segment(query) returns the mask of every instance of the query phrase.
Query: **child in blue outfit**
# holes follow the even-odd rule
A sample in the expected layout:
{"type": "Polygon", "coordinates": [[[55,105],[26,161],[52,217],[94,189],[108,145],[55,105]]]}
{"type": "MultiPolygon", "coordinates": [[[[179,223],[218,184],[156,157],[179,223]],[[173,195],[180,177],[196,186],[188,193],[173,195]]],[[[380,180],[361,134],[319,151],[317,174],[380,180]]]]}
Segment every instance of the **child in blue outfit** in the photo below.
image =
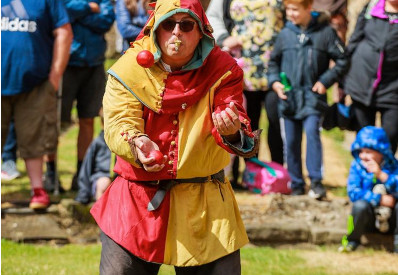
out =
{"type": "Polygon", "coordinates": [[[368,126],[361,129],[358,133],[356,139],[352,145],[351,151],[354,159],[351,165],[347,186],[348,195],[353,204],[352,212],[354,228],[348,236],[348,245],[339,249],[342,251],[351,251],[356,249],[360,243],[360,238],[362,234],[376,230],[394,232],[394,252],[398,254],[398,228],[397,224],[398,210],[398,161],[393,155],[389,141],[385,131],[381,128],[372,126],[368,126]],[[381,206],[385,209],[390,209],[390,216],[387,227],[383,226],[384,219],[380,221],[383,217],[378,213],[381,206]],[[375,192],[380,186],[386,193],[375,192]]]}
{"type": "Polygon", "coordinates": [[[323,173],[322,146],[320,136],[320,127],[323,115],[327,107],[326,98],[326,92],[328,88],[341,78],[347,69],[348,64],[345,54],[344,45],[334,30],[330,27],[328,18],[323,14],[311,12],[313,0],[284,0],[288,21],[276,40],[269,64],[268,77],[269,85],[279,96],[279,109],[283,122],[282,129],[286,150],[286,161],[289,174],[292,180],[292,195],[303,195],[305,191],[305,184],[302,171],[302,157],[301,146],[303,128],[306,133],[307,142],[306,165],[311,183],[310,196],[317,199],[321,199],[327,195],[322,183],[323,173]],[[291,85],[290,91],[286,91],[280,76],[281,71],[285,73],[291,85]],[[329,68],[329,64],[332,59],[335,63],[335,67],[329,68]]]}

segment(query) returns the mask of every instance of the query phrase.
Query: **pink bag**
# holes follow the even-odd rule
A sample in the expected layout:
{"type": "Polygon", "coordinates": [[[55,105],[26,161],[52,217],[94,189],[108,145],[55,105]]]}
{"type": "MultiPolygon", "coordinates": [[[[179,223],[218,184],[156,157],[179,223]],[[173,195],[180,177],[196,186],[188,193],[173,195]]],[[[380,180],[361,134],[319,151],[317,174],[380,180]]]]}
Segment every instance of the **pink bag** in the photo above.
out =
{"type": "Polygon", "coordinates": [[[246,161],[246,167],[243,176],[243,182],[248,188],[250,190],[256,193],[264,195],[264,194],[275,193],[290,194],[291,192],[290,183],[291,179],[286,169],[281,165],[275,162],[265,162],[261,161],[256,158],[251,158],[246,161]]]}

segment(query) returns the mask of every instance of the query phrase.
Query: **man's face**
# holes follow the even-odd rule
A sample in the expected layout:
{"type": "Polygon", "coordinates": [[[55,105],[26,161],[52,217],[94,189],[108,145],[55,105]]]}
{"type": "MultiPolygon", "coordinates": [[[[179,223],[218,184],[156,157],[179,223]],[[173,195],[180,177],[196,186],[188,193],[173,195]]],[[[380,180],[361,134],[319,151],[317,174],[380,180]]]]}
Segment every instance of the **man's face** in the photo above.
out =
{"type": "Polygon", "coordinates": [[[286,13],[287,19],[291,21],[293,24],[298,25],[302,25],[308,22],[311,17],[311,11],[312,7],[310,4],[307,8],[302,5],[293,3],[288,3],[286,6],[286,13]]]}
{"type": "Polygon", "coordinates": [[[383,159],[383,155],[379,152],[375,150],[367,148],[363,148],[360,150],[359,157],[365,163],[371,160],[373,160],[377,163],[379,164],[381,163],[383,159]]]}
{"type": "Polygon", "coordinates": [[[196,20],[186,13],[177,13],[162,22],[156,31],[157,42],[162,52],[162,60],[167,64],[173,67],[173,66],[180,67],[188,63],[192,57],[197,46],[202,36],[200,29],[196,20]],[[179,44],[174,42],[179,40],[182,42],[179,44]]]}

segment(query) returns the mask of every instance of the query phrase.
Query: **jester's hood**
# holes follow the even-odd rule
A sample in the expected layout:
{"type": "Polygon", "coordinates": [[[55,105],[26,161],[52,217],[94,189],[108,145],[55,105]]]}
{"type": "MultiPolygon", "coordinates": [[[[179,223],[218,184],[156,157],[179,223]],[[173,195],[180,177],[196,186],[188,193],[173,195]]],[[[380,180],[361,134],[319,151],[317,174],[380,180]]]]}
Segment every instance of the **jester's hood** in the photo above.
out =
{"type": "Polygon", "coordinates": [[[378,127],[370,126],[366,126],[359,131],[356,138],[351,147],[351,152],[356,161],[360,163],[359,155],[361,148],[368,148],[380,152],[383,156],[384,164],[387,165],[394,165],[394,166],[398,165],[398,162],[393,155],[391,150],[390,143],[384,129],[378,127]]]}
{"type": "MultiPolygon", "coordinates": [[[[125,53],[111,68],[108,73],[118,79],[120,83],[140,101],[143,105],[156,112],[160,113],[167,108],[162,108],[169,103],[165,96],[164,98],[165,90],[169,88],[167,82],[171,75],[179,74],[179,80],[178,91],[174,86],[173,91],[174,95],[182,91],[188,99],[180,100],[192,104],[201,97],[201,93],[206,91],[198,87],[203,84],[203,71],[209,73],[209,69],[215,74],[220,73],[220,77],[235,64],[232,58],[225,57],[215,45],[214,39],[211,34],[212,29],[199,0],[158,0],[154,10],[151,14],[146,24],[137,39],[125,53]],[[187,13],[196,20],[203,35],[196,49],[192,59],[178,72],[169,73],[164,68],[160,61],[162,53],[156,42],[156,30],[161,22],[177,13],[187,13]],[[136,58],[138,53],[144,50],[148,50],[155,56],[155,63],[149,68],[144,68],[138,64],[136,58]],[[212,60],[217,60],[216,64],[210,68],[207,59],[212,54],[212,60]],[[196,76],[202,75],[200,79],[196,76]],[[197,78],[199,81],[192,81],[197,78]],[[187,93],[188,89],[192,93],[187,93]],[[206,62],[208,67],[205,66],[206,62]]],[[[169,107],[168,111],[175,111],[177,110],[169,107]]],[[[173,84],[178,83],[173,80],[173,84]]]]}
{"type": "MultiPolygon", "coordinates": [[[[137,42],[149,35],[151,42],[148,49],[154,54],[155,61],[158,61],[161,56],[161,52],[156,42],[156,30],[163,21],[177,13],[187,13],[197,21],[200,29],[203,33],[203,37],[197,49],[200,58],[203,62],[214,46],[215,43],[211,33],[213,31],[203,9],[203,8],[199,0],[161,0],[156,2],[155,8],[148,20],[148,21],[140,34],[137,38],[137,42]]],[[[193,68],[200,66],[200,64],[196,64],[193,68]]],[[[195,60],[189,63],[192,64],[195,60]]]]}

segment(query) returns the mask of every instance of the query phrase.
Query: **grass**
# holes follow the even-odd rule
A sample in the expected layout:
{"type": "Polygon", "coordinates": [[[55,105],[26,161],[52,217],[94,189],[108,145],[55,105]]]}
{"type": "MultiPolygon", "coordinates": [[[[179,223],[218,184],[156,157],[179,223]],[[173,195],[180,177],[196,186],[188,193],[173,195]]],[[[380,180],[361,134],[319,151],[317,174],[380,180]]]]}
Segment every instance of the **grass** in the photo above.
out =
{"type": "MultiPolygon", "coordinates": [[[[19,244],[6,240],[2,240],[1,244],[3,252],[1,256],[1,274],[7,275],[34,274],[70,274],[83,275],[98,274],[101,248],[99,244],[95,245],[67,245],[59,247],[50,245],[19,244]]],[[[369,270],[344,268],[345,263],[341,263],[342,268],[338,270],[330,267],[333,258],[327,258],[319,260],[314,265],[308,255],[306,250],[294,249],[280,249],[269,247],[252,247],[248,246],[241,249],[242,275],[283,275],[287,274],[302,275],[326,275],[330,274],[349,275],[368,275],[372,274],[383,275],[387,275],[398,274],[387,270],[381,272],[369,270]]],[[[380,256],[381,252],[368,249],[360,254],[355,255],[350,259],[347,254],[347,261],[363,258],[366,262],[373,257],[380,256]]],[[[321,246],[309,252],[318,255],[336,253],[334,247],[321,246]]],[[[175,274],[172,266],[163,265],[160,270],[159,275],[165,275],[175,274]]],[[[388,258],[389,262],[394,261],[394,258],[388,258]]],[[[341,258],[341,253],[337,255],[341,258]]]]}
{"type": "MultiPolygon", "coordinates": [[[[67,245],[60,247],[44,245],[18,244],[10,241],[2,240],[2,248],[3,252],[1,258],[2,262],[1,273],[5,275],[19,274],[98,274],[98,268],[100,257],[101,245],[88,245],[84,246],[78,245],[67,245]]],[[[298,256],[297,251],[281,250],[277,250],[269,247],[249,248],[242,248],[242,264],[243,274],[286,274],[293,265],[302,265],[306,261],[298,256]],[[264,273],[264,267],[267,267],[267,273],[264,273]]],[[[170,274],[174,274],[174,269],[170,266],[162,266],[159,274],[163,275],[170,274]]],[[[316,274],[314,273],[300,273],[303,274],[316,274]]]]}

